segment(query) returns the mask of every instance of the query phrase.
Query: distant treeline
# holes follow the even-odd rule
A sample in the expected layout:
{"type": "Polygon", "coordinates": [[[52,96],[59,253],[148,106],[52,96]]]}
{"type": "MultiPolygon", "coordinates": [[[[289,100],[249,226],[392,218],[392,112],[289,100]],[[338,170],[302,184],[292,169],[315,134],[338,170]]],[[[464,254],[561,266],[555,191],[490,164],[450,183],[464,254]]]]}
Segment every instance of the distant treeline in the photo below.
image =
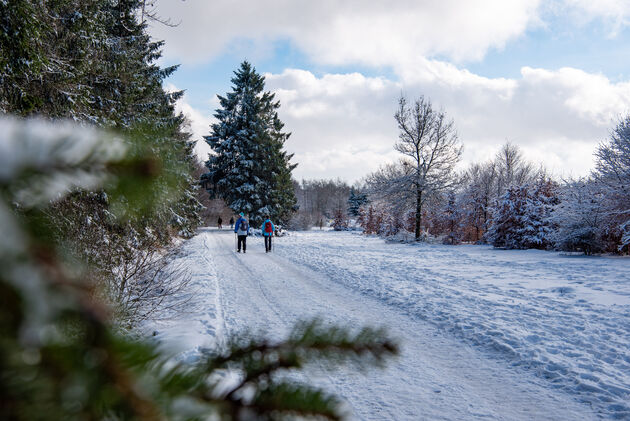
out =
{"type": "Polygon", "coordinates": [[[340,179],[318,179],[304,180],[301,181],[293,180],[294,189],[297,200],[297,210],[294,214],[290,224],[293,229],[307,229],[314,226],[319,226],[320,222],[324,226],[328,226],[331,221],[334,217],[336,211],[342,209],[345,213],[348,205],[348,201],[352,187],[347,183],[340,179]]]}

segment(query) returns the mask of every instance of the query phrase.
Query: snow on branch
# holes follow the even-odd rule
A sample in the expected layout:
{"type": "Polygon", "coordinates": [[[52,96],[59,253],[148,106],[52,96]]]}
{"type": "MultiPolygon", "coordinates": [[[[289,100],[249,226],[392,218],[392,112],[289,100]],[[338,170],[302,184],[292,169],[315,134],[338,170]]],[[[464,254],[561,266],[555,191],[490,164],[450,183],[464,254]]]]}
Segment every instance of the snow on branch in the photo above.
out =
{"type": "Polygon", "coordinates": [[[61,196],[66,192],[75,188],[94,188],[100,186],[107,178],[109,165],[118,162],[125,157],[126,147],[121,139],[106,133],[67,122],[52,122],[39,119],[22,119],[3,117],[0,120],[0,191],[9,192],[9,197],[22,206],[30,207],[42,204],[61,196]]]}

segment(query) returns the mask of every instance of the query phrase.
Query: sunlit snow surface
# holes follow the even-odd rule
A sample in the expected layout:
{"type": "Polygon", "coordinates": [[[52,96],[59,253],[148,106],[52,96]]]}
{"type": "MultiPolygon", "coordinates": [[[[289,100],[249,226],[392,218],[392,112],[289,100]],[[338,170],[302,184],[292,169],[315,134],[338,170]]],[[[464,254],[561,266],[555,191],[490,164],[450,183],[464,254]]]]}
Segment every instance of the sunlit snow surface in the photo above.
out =
{"type": "Polygon", "coordinates": [[[384,370],[361,375],[345,368],[331,373],[315,369],[307,375],[310,381],[346,398],[356,419],[558,419],[630,418],[630,258],[568,256],[553,252],[496,250],[486,246],[453,246],[387,243],[378,238],[347,232],[315,231],[293,234],[276,240],[274,254],[265,254],[261,239],[250,238],[246,255],[234,253],[232,233],[206,229],[184,246],[184,258],[188,259],[203,309],[185,320],[160,327],[158,338],[171,345],[181,360],[195,359],[201,348],[223,343],[226,334],[239,332],[247,327],[274,337],[282,337],[297,319],[317,315],[336,323],[385,325],[403,342],[403,355],[384,370]]]}

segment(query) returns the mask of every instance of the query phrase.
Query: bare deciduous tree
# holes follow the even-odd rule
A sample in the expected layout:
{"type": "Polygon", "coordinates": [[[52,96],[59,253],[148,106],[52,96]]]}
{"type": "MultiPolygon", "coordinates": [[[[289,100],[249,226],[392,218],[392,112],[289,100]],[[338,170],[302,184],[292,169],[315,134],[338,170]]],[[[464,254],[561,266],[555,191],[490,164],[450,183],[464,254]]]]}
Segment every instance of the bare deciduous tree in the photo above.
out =
{"type": "Polygon", "coordinates": [[[351,186],[341,179],[320,179],[304,180],[300,182],[293,180],[293,184],[299,210],[294,214],[288,226],[293,229],[307,229],[321,221],[327,225],[329,220],[335,217],[335,213],[337,209],[345,209],[350,194],[351,186]]]}
{"type": "Polygon", "coordinates": [[[430,101],[422,96],[410,106],[405,97],[401,96],[398,109],[395,115],[399,130],[399,141],[395,144],[395,149],[404,155],[402,162],[401,176],[394,180],[399,186],[410,189],[415,201],[415,238],[419,240],[421,233],[422,206],[428,195],[446,190],[454,185],[456,179],[454,169],[461,156],[462,148],[456,132],[453,120],[448,119],[444,111],[435,111],[430,101]]]}
{"type": "Polygon", "coordinates": [[[522,152],[518,146],[508,142],[502,146],[495,159],[495,165],[497,170],[496,197],[501,197],[510,186],[520,186],[533,181],[541,176],[542,171],[537,171],[533,163],[525,161],[522,152]]]}

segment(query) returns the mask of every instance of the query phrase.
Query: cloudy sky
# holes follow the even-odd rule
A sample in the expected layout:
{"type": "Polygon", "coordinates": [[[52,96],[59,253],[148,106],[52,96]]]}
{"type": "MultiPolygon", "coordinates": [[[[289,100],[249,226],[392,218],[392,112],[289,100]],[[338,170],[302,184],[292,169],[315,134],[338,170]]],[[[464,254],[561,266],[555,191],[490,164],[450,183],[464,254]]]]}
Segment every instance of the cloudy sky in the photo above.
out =
{"type": "Polygon", "coordinates": [[[179,71],[167,81],[170,87],[187,90],[180,107],[190,117],[196,138],[209,133],[213,113],[217,106],[216,95],[230,91],[232,73],[245,58],[266,76],[266,86],[281,101],[280,116],[292,135],[286,145],[299,165],[293,173],[296,178],[341,178],[353,183],[385,162],[398,159],[393,147],[398,135],[393,116],[398,98],[402,93],[411,99],[424,95],[454,119],[464,150],[462,169],[470,163],[488,159],[507,141],[519,145],[528,159],[543,163],[555,176],[585,176],[593,166],[592,154],[598,143],[604,140],[620,117],[630,112],[630,0],[401,0],[393,1],[359,0],[243,0],[236,2],[224,0],[162,0],[158,5],[159,14],[181,24],[174,28],[156,24],[151,30],[156,38],[165,40],[163,64],[181,64],[179,71]]]}

